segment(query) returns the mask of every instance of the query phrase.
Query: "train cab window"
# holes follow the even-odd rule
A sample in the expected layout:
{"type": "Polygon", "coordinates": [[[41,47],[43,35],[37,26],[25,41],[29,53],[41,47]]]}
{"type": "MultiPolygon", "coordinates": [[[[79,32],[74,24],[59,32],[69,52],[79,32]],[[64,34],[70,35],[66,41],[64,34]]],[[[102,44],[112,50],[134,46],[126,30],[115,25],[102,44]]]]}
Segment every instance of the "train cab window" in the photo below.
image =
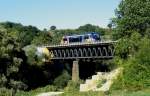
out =
{"type": "Polygon", "coordinates": [[[84,38],[85,39],[89,39],[89,35],[85,35],[84,38]]]}
{"type": "Polygon", "coordinates": [[[70,43],[77,42],[81,42],[80,38],[78,37],[73,37],[69,38],[69,40],[70,43]]]}
{"type": "Polygon", "coordinates": [[[67,41],[67,38],[63,38],[63,41],[67,41]]]}

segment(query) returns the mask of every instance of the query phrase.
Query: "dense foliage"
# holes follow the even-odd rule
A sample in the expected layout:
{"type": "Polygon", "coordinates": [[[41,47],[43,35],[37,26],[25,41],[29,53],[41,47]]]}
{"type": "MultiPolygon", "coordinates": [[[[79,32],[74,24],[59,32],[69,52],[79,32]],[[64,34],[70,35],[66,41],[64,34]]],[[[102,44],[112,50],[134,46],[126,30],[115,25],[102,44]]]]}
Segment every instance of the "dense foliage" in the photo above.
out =
{"type": "Polygon", "coordinates": [[[113,33],[114,39],[118,39],[118,43],[116,47],[116,64],[117,64],[124,67],[124,71],[116,83],[114,84],[115,88],[121,89],[121,88],[129,90],[135,90],[139,89],[148,88],[150,87],[150,81],[149,77],[150,73],[149,69],[150,67],[150,55],[149,57],[150,51],[150,37],[149,39],[150,30],[149,32],[150,26],[150,1],[148,0],[122,0],[117,10],[116,11],[116,18],[113,18],[112,21],[115,26],[114,35],[113,33]]]}
{"type": "Polygon", "coordinates": [[[144,35],[149,33],[149,32],[147,33],[147,29],[148,31],[150,27],[150,11],[149,13],[150,7],[150,1],[148,0],[122,0],[122,1],[119,6],[117,10],[116,9],[116,14],[117,18],[113,18],[113,22],[116,23],[113,25],[116,25],[117,29],[118,30],[114,33],[117,35],[115,35],[117,39],[123,37],[131,36],[131,34],[135,32],[135,31],[139,33],[143,36],[144,36],[144,35]]]}
{"type": "Polygon", "coordinates": [[[37,34],[38,33],[41,31],[39,30],[35,27],[28,25],[30,26],[24,26],[20,24],[16,23],[8,22],[3,22],[5,23],[1,23],[0,25],[6,29],[8,34],[14,38],[17,39],[21,47],[31,44],[31,42],[33,39],[37,34]]]}
{"type": "Polygon", "coordinates": [[[69,74],[71,69],[70,65],[68,67],[62,62],[51,62],[47,64],[41,61],[42,59],[38,57],[37,52],[37,46],[40,46],[48,44],[59,44],[61,39],[63,35],[79,34],[92,31],[96,31],[101,33],[103,34],[107,32],[107,30],[90,24],[87,24],[76,29],[72,30],[73,29],[60,30],[56,30],[56,26],[52,26],[51,25],[50,30],[43,29],[45,30],[40,30],[33,26],[23,26],[22,24],[9,22],[2,22],[4,23],[0,23],[0,94],[5,94],[9,95],[14,94],[19,90],[29,90],[37,88],[41,86],[44,86],[48,84],[52,84],[55,85],[56,90],[63,89],[67,84],[67,83],[71,78],[71,74],[69,74]]]}
{"type": "MultiPolygon", "coordinates": [[[[54,91],[62,89],[65,87],[65,91],[64,96],[69,94],[70,95],[78,94],[79,96],[103,95],[103,93],[99,92],[94,93],[90,92],[86,93],[81,93],[77,92],[79,85],[68,81],[71,79],[71,66],[63,62],[54,61],[56,62],[45,63],[41,62],[36,53],[36,47],[43,45],[59,44],[61,39],[64,35],[81,34],[87,32],[94,32],[94,31],[98,32],[102,35],[108,35],[109,38],[113,30],[113,36],[114,40],[118,40],[118,43],[116,45],[116,49],[115,58],[113,64],[115,63],[119,66],[124,67],[124,70],[118,79],[113,85],[113,89],[120,89],[137,90],[146,88],[150,87],[150,43],[150,0],[122,0],[119,6],[116,10],[116,18],[113,18],[111,23],[108,25],[109,29],[100,28],[99,26],[88,24],[81,26],[76,29],[62,29],[60,30],[55,27],[57,26],[51,26],[49,30],[45,29],[41,30],[33,26],[23,26],[22,24],[7,22],[0,23],[0,94],[8,95],[15,94],[19,90],[29,90],[37,88],[37,92],[43,90],[37,87],[53,84],[55,86],[47,86],[44,91],[50,90],[54,91]],[[68,85],[67,87],[67,82],[69,82],[68,85]]],[[[80,74],[84,79],[88,76],[94,73],[93,69],[96,70],[99,66],[93,68],[87,63],[85,69],[90,69],[90,74],[80,71],[80,72],[84,74],[80,74]]],[[[80,68],[85,64],[81,64],[80,68]]],[[[25,92],[19,91],[23,94],[25,92]]]]}
{"type": "Polygon", "coordinates": [[[22,78],[18,78],[19,76],[18,72],[20,71],[20,67],[23,62],[23,60],[22,56],[19,55],[22,54],[23,51],[19,45],[19,44],[16,39],[17,38],[15,38],[9,34],[10,33],[6,31],[4,27],[3,29],[1,25],[0,34],[1,34],[0,37],[0,86],[1,88],[5,87],[8,88],[21,89],[25,89],[23,90],[27,89],[27,85],[21,81],[18,81],[22,78]]]}

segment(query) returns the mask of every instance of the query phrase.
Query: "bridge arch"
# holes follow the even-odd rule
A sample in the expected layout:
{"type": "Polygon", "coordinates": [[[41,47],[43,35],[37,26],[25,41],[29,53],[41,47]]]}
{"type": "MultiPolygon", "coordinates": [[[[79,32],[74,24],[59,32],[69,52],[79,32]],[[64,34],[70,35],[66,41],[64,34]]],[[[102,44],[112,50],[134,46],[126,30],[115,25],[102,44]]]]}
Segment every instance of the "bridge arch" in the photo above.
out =
{"type": "Polygon", "coordinates": [[[74,54],[73,49],[70,49],[70,56],[73,57],[74,57],[74,54]]]}
{"type": "Polygon", "coordinates": [[[83,56],[85,57],[89,56],[87,54],[87,52],[86,48],[83,48],[83,56]]]}
{"type": "Polygon", "coordinates": [[[96,49],[97,48],[92,48],[92,55],[94,56],[98,56],[96,49]]]}
{"type": "Polygon", "coordinates": [[[92,57],[92,53],[91,48],[88,48],[87,53],[88,51],[88,56],[91,57],[92,57]]]}
{"type": "Polygon", "coordinates": [[[80,57],[83,57],[83,51],[80,47],[79,49],[79,53],[78,53],[80,57]]]}
{"type": "Polygon", "coordinates": [[[103,56],[108,56],[108,53],[106,47],[103,47],[103,56]]]}
{"type": "Polygon", "coordinates": [[[76,49],[74,49],[74,56],[77,57],[78,57],[78,50],[76,49]]]}
{"type": "Polygon", "coordinates": [[[62,50],[62,57],[66,57],[66,53],[65,50],[62,50]]]}
{"type": "Polygon", "coordinates": [[[62,53],[61,50],[58,50],[59,57],[62,57],[62,53]]]}
{"type": "Polygon", "coordinates": [[[103,56],[101,48],[99,46],[98,51],[98,56],[103,56]]]}
{"type": "Polygon", "coordinates": [[[69,49],[66,49],[66,57],[70,57],[70,54],[69,49]]]}

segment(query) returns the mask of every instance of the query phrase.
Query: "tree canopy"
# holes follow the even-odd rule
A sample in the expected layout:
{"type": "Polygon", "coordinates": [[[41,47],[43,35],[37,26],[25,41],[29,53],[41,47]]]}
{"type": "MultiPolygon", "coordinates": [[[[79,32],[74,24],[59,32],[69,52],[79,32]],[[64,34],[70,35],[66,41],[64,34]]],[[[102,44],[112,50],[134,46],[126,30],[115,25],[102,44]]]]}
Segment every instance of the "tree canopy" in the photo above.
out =
{"type": "Polygon", "coordinates": [[[0,30],[0,35],[1,33],[0,38],[0,87],[14,88],[19,89],[26,89],[27,87],[27,85],[22,82],[18,80],[19,74],[16,73],[18,73],[20,69],[19,69],[21,65],[23,62],[23,58],[21,57],[24,57],[19,55],[22,53],[22,50],[20,46],[19,45],[19,44],[15,38],[8,34],[7,29],[1,27],[0,30]]]}
{"type": "Polygon", "coordinates": [[[141,34],[141,35],[145,35],[147,29],[148,30],[150,27],[150,1],[148,0],[122,0],[119,6],[116,11],[116,18],[114,18],[112,19],[114,24],[116,25],[116,30],[115,34],[116,38],[117,39],[121,37],[127,36],[131,36],[131,34],[135,32],[135,31],[141,34]]]}
{"type": "Polygon", "coordinates": [[[37,34],[38,33],[41,31],[35,27],[31,26],[32,25],[26,26],[21,25],[23,24],[8,22],[2,22],[4,23],[0,23],[0,25],[7,29],[8,34],[9,34],[18,40],[18,41],[21,47],[22,45],[22,47],[30,44],[31,44],[31,42],[33,39],[37,34]]]}

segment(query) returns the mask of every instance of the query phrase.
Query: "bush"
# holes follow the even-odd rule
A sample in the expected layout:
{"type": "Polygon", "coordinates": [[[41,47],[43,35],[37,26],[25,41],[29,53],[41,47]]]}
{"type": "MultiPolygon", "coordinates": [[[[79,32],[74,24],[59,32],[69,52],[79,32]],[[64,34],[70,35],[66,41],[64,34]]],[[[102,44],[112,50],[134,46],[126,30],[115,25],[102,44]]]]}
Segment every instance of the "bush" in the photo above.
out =
{"type": "Polygon", "coordinates": [[[72,78],[71,77],[67,71],[63,71],[62,74],[55,79],[53,84],[59,88],[60,89],[62,89],[67,86],[68,81],[72,78]]]}
{"type": "Polygon", "coordinates": [[[36,92],[46,92],[53,91],[57,91],[57,87],[52,85],[49,85],[41,88],[37,88],[36,90],[33,91],[36,92]]]}
{"type": "Polygon", "coordinates": [[[0,88],[0,96],[12,96],[12,90],[11,90],[4,88],[0,88]]]}
{"type": "Polygon", "coordinates": [[[53,91],[57,91],[57,87],[52,85],[47,85],[47,86],[35,89],[36,90],[32,90],[27,92],[23,91],[19,91],[16,95],[17,96],[34,96],[40,93],[53,91]]]}
{"type": "Polygon", "coordinates": [[[97,88],[103,87],[101,86],[105,83],[106,83],[107,80],[105,79],[101,79],[103,80],[99,80],[97,83],[97,88]]]}
{"type": "Polygon", "coordinates": [[[121,60],[123,65],[120,65],[124,67],[124,70],[122,74],[117,81],[113,84],[113,88],[117,89],[121,88],[130,90],[140,90],[145,88],[149,88],[150,86],[150,69],[149,71],[150,67],[150,39],[146,38],[144,38],[140,41],[139,42],[138,49],[135,54],[127,58],[125,62],[125,60],[121,60]]]}
{"type": "Polygon", "coordinates": [[[80,81],[78,82],[69,81],[66,88],[65,87],[65,91],[79,91],[80,81]]]}
{"type": "Polygon", "coordinates": [[[104,93],[102,92],[96,92],[92,91],[86,92],[79,92],[79,88],[81,83],[83,83],[83,81],[81,80],[78,82],[69,81],[66,88],[65,89],[64,94],[60,95],[63,96],[104,96],[104,93]]]}

